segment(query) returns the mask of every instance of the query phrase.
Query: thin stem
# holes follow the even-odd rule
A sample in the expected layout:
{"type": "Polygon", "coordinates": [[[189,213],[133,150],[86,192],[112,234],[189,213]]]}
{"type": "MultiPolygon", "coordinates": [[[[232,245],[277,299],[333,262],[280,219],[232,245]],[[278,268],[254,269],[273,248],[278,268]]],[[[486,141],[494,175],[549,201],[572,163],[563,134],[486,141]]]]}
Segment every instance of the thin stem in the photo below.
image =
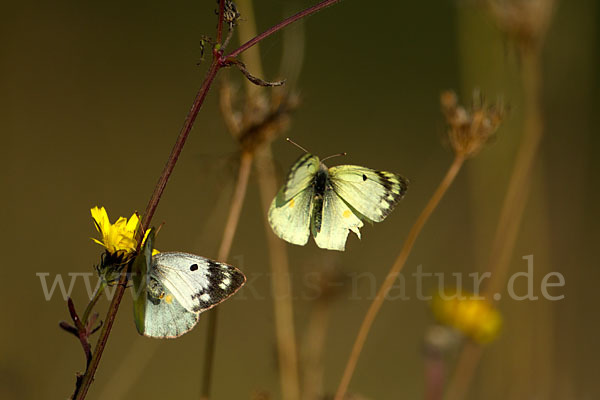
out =
{"type": "Polygon", "coordinates": [[[445,371],[444,357],[442,353],[439,349],[426,349],[425,352],[426,352],[424,361],[425,367],[425,393],[424,400],[441,400],[443,397],[443,391],[445,371]]]}
{"type": "Polygon", "coordinates": [[[303,364],[303,388],[302,399],[307,400],[319,399],[323,391],[323,357],[326,341],[331,304],[331,298],[328,296],[317,299],[311,314],[306,331],[306,338],[302,347],[304,351],[303,364]]]}
{"type": "MultiPolygon", "coordinates": [[[[219,261],[226,262],[228,258],[233,240],[238,224],[247,189],[253,158],[252,154],[248,152],[243,152],[240,160],[240,164],[236,186],[233,193],[229,212],[217,258],[219,261]]],[[[205,351],[201,398],[206,399],[210,398],[211,385],[214,366],[214,356],[216,344],[216,335],[218,315],[218,308],[214,308],[209,313],[205,351]]]]}
{"type": "Polygon", "coordinates": [[[461,168],[464,162],[464,158],[458,155],[456,155],[445,176],[412,227],[396,260],[387,275],[375,298],[371,304],[360,327],[359,332],[355,341],[342,378],[335,396],[334,400],[342,400],[345,395],[363,347],[375,318],[381,307],[387,294],[392,287],[407,259],[420,232],[427,221],[454,180],[461,168]]]}
{"type": "MultiPolygon", "coordinates": [[[[190,110],[168,160],[155,188],[145,212],[142,221],[142,232],[147,229],[153,216],[169,178],[172,172],[195,120],[196,116],[202,105],[210,87],[220,67],[219,61],[215,59],[212,64],[198,93],[190,110]]],[[[103,353],[105,347],[121,301],[127,285],[129,266],[124,268],[110,306],[90,363],[77,388],[73,398],[76,400],[82,400],[86,396],[103,353]]]]}
{"type": "Polygon", "coordinates": [[[225,1],[227,0],[220,0],[219,3],[219,12],[217,30],[217,34],[216,43],[220,45],[222,38],[223,25],[224,19],[224,9],[225,1]]]}
{"type": "MultiPolygon", "coordinates": [[[[265,225],[269,255],[269,259],[272,273],[271,288],[273,296],[274,320],[280,382],[283,400],[300,400],[300,392],[297,347],[295,333],[291,287],[287,254],[284,242],[275,237],[268,223],[265,225]]],[[[255,162],[262,206],[263,210],[267,210],[278,188],[270,146],[267,142],[257,153],[255,162]]],[[[242,24],[239,31],[240,42],[256,36],[256,27],[253,9],[252,0],[241,0],[238,5],[246,19],[246,23],[242,24]]],[[[258,47],[250,47],[242,55],[242,59],[253,73],[263,76],[261,59],[258,47]]],[[[261,103],[264,88],[244,80],[246,87],[246,102],[253,108],[261,103]]]]}
{"type": "MultiPolygon", "coordinates": [[[[241,13],[243,14],[245,21],[236,27],[238,35],[238,39],[240,43],[245,42],[257,36],[256,21],[252,0],[238,0],[237,4],[241,13]]],[[[249,48],[241,56],[242,60],[253,73],[258,76],[264,76],[259,46],[249,48]]],[[[262,92],[264,88],[253,84],[248,80],[244,80],[246,99],[254,102],[262,92]]]]}
{"type": "Polygon", "coordinates": [[[88,304],[86,308],[82,317],[82,322],[84,326],[86,325],[90,314],[93,308],[99,299],[106,286],[106,282],[102,281],[101,281],[100,285],[96,291],[94,295],[88,304]]]}
{"type": "Polygon", "coordinates": [[[315,13],[342,0],[326,0],[307,9],[303,10],[292,16],[284,20],[243,44],[237,49],[227,55],[225,58],[233,58],[238,56],[238,55],[267,37],[289,25],[307,16],[315,13]]]}
{"type": "Polygon", "coordinates": [[[466,342],[459,355],[454,374],[447,387],[444,399],[449,400],[459,400],[464,398],[467,392],[473,377],[475,374],[476,368],[482,355],[483,349],[480,345],[472,342],[466,342]]]}
{"type": "Polygon", "coordinates": [[[242,152],[236,186],[233,195],[228,217],[223,234],[221,243],[217,257],[219,261],[226,262],[229,255],[232,243],[237,227],[242,208],[247,190],[247,186],[251,169],[253,157],[251,153],[247,152],[242,152]]]}
{"type": "Polygon", "coordinates": [[[92,358],[85,373],[81,379],[80,383],[76,389],[73,398],[76,400],[81,400],[85,398],[87,394],[105,347],[120,303],[125,290],[127,279],[127,272],[128,268],[124,268],[122,273],[114,296],[109,307],[109,309],[97,343],[93,353],[92,358]]]}
{"type": "Polygon", "coordinates": [[[183,126],[161,175],[156,185],[153,193],[150,199],[142,220],[142,232],[148,229],[151,221],[167,183],[194,123],[198,113],[204,101],[214,79],[221,66],[218,59],[214,59],[202,85],[197,94],[191,109],[186,118],[183,126]]]}
{"type": "Polygon", "coordinates": [[[201,391],[200,400],[208,400],[210,396],[214,364],[214,358],[216,343],[216,337],[218,318],[218,308],[214,308],[208,312],[208,318],[207,335],[205,341],[205,350],[203,364],[203,373],[201,385],[201,391]]]}
{"type": "MultiPolygon", "coordinates": [[[[498,293],[506,280],[510,263],[520,228],[531,185],[533,167],[543,134],[543,127],[541,105],[541,78],[542,74],[539,51],[531,50],[522,52],[522,78],[524,89],[526,115],[523,138],[518,151],[499,219],[489,261],[490,280],[484,292],[485,297],[492,299],[494,293],[498,293]]],[[[463,399],[470,385],[483,349],[475,344],[468,344],[463,347],[453,376],[448,386],[445,398],[449,400],[463,399]]]]}
{"type": "MultiPolygon", "coordinates": [[[[161,197],[193,125],[198,113],[219,70],[225,66],[225,59],[220,51],[214,51],[211,65],[199,90],[165,166],[146,208],[141,223],[142,232],[148,229],[161,197]]],[[[127,285],[129,268],[124,268],[110,306],[91,360],[85,373],[78,382],[72,398],[76,400],[81,400],[85,398],[92,382],[104,350],[122,298],[127,285]]],[[[286,26],[325,7],[333,4],[341,0],[327,0],[296,15],[271,28],[266,32],[247,42],[241,47],[234,51],[231,56],[235,57],[268,36],[280,30],[286,26]]],[[[224,0],[220,0],[219,7],[219,16],[217,37],[221,39],[222,35],[224,0]]]]}
{"type": "MultiPolygon", "coordinates": [[[[281,383],[282,399],[287,400],[300,400],[300,391],[298,367],[298,359],[293,312],[292,292],[287,254],[284,242],[275,236],[267,222],[265,225],[272,277],[271,284],[272,288],[275,322],[275,331],[281,383]]],[[[265,146],[256,156],[256,165],[262,208],[266,212],[278,189],[275,177],[275,169],[272,158],[270,146],[265,146]]]]}
{"type": "Polygon", "coordinates": [[[526,116],[524,123],[524,135],[515,162],[501,211],[490,257],[490,270],[493,274],[485,291],[490,296],[499,290],[504,283],[510,263],[509,261],[513,251],[526,205],[530,187],[534,162],[537,156],[543,132],[543,128],[540,93],[541,89],[541,67],[538,52],[524,52],[522,62],[522,77],[524,89],[526,116]]]}

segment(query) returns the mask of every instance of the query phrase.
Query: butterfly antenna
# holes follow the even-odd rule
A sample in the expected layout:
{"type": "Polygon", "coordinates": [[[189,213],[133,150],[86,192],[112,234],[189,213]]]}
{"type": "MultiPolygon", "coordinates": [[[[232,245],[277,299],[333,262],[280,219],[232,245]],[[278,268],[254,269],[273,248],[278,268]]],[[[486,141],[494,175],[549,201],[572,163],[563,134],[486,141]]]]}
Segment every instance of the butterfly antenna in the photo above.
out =
{"type": "Polygon", "coordinates": [[[289,137],[285,140],[292,144],[304,151],[304,152],[309,153],[311,153],[303,147],[292,140],[289,137]]]}
{"type": "Polygon", "coordinates": [[[325,162],[324,161],[335,157],[342,156],[346,156],[347,154],[348,153],[344,152],[342,153],[331,155],[322,159],[321,162],[325,162]]]}

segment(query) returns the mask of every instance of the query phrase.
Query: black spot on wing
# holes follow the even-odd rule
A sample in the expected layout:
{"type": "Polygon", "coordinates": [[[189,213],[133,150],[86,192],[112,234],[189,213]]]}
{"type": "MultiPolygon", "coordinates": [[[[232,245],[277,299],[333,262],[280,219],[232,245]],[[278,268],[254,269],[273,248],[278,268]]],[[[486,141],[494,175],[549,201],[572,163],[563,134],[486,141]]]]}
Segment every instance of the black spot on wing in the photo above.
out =
{"type": "Polygon", "coordinates": [[[206,289],[196,294],[192,295],[192,299],[199,302],[198,306],[193,308],[193,312],[201,312],[214,306],[220,303],[235,293],[245,283],[246,279],[242,273],[234,267],[211,260],[206,260],[208,265],[206,278],[208,281],[208,285],[206,289]]]}
{"type": "Polygon", "coordinates": [[[196,264],[192,264],[190,267],[190,271],[194,271],[198,270],[198,265],[196,264]]]}

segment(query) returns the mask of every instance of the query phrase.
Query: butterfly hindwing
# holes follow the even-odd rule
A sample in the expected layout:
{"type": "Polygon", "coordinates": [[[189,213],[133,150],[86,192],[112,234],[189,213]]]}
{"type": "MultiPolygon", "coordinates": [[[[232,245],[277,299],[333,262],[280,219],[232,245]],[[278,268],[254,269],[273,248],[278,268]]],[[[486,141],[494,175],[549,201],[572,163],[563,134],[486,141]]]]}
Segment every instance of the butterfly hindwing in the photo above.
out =
{"type": "Polygon", "coordinates": [[[268,220],[275,234],[281,238],[293,244],[300,245],[305,245],[310,235],[310,231],[311,217],[313,209],[313,191],[311,187],[308,187],[287,201],[285,199],[284,192],[284,188],[282,188],[271,204],[268,214],[268,220]]]}
{"type": "Polygon", "coordinates": [[[341,198],[330,188],[325,190],[322,203],[322,209],[314,209],[312,228],[314,238],[317,245],[321,248],[333,250],[344,251],[348,234],[352,230],[360,239],[360,233],[359,229],[363,226],[363,223],[341,198]]]}
{"type": "Polygon", "coordinates": [[[232,266],[195,255],[181,252],[165,252],[153,256],[152,265],[158,279],[163,285],[167,291],[171,292],[184,309],[191,312],[198,313],[209,309],[223,301],[235,293],[245,283],[245,276],[238,270],[232,266]]]}
{"type": "Polygon", "coordinates": [[[154,286],[153,290],[147,293],[146,298],[145,313],[142,327],[142,331],[138,325],[138,331],[145,336],[157,338],[176,338],[191,330],[197,323],[199,319],[199,313],[190,312],[183,307],[177,300],[174,295],[167,290],[164,286],[157,282],[153,276],[150,276],[150,285],[154,286]]]}
{"type": "Polygon", "coordinates": [[[156,338],[176,338],[192,329],[196,324],[199,318],[199,314],[191,312],[182,307],[173,295],[159,281],[152,263],[152,255],[154,236],[154,229],[148,235],[141,251],[134,262],[132,269],[132,275],[134,299],[134,319],[138,332],[143,335],[156,338]]]}
{"type": "Polygon", "coordinates": [[[175,252],[158,253],[152,257],[152,245],[155,233],[151,231],[133,265],[134,318],[138,332],[146,336],[156,338],[176,338],[191,330],[198,322],[200,313],[218,304],[236,292],[245,283],[245,276],[234,267],[191,254],[175,252]]]}
{"type": "Polygon", "coordinates": [[[334,166],[329,169],[330,179],[333,189],[342,199],[363,216],[374,222],[379,222],[386,218],[406,192],[408,183],[406,179],[397,174],[384,171],[378,171],[363,167],[351,165],[334,166]]]}

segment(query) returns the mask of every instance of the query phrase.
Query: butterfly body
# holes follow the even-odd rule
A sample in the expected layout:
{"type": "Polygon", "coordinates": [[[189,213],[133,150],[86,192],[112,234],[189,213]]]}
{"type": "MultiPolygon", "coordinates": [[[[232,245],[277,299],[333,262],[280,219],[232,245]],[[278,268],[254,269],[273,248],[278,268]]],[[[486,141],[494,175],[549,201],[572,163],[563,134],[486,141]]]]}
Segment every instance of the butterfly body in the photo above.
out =
{"type": "Polygon", "coordinates": [[[329,177],[329,173],[327,168],[321,161],[320,167],[313,179],[312,185],[314,190],[313,201],[313,227],[316,233],[321,231],[323,208],[325,195],[327,190],[332,190],[329,177]]]}
{"type": "Polygon", "coordinates": [[[134,316],[138,332],[146,336],[157,338],[176,338],[191,330],[198,322],[200,313],[217,305],[235,293],[245,282],[245,276],[235,267],[192,254],[177,252],[164,252],[152,256],[152,244],[145,244],[143,256],[139,255],[134,266],[134,316]]]}
{"type": "Polygon", "coordinates": [[[311,233],[320,248],[343,251],[348,234],[351,230],[360,238],[360,229],[363,225],[363,221],[380,222],[390,213],[406,191],[408,182],[399,175],[390,172],[378,171],[359,166],[345,165],[329,168],[314,155],[306,153],[291,168],[285,184],[273,201],[269,210],[269,223],[277,235],[288,242],[299,245],[305,245],[311,233]]]}

